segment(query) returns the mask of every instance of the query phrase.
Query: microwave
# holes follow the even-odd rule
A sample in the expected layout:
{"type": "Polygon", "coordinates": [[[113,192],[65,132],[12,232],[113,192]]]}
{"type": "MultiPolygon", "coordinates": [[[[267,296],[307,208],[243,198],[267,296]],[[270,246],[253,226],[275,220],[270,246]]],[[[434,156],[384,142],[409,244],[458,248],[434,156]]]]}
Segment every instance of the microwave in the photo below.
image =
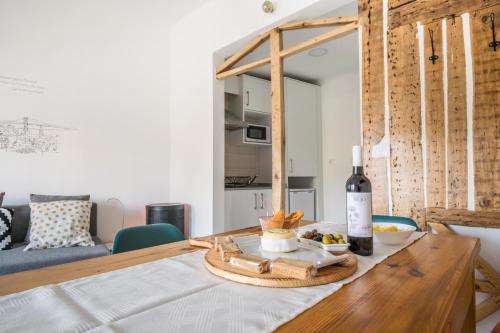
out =
{"type": "Polygon", "coordinates": [[[244,135],[243,139],[244,143],[260,144],[271,144],[271,129],[269,126],[252,124],[248,124],[247,128],[243,128],[244,135]]]}

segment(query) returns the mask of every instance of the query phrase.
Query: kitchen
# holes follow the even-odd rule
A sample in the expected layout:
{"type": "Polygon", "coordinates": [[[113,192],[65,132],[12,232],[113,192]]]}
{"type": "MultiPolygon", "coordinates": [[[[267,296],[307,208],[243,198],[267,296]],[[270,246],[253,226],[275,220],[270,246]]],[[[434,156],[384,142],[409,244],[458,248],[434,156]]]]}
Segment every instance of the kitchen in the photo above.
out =
{"type": "MultiPolygon", "coordinates": [[[[284,87],[286,154],[286,197],[285,204],[287,213],[302,209],[307,220],[324,220],[345,222],[345,199],[344,184],[351,172],[351,146],[360,144],[361,132],[359,102],[359,79],[358,34],[354,33],[343,38],[328,42],[307,52],[292,56],[284,61],[284,87]]],[[[264,66],[249,73],[225,79],[225,230],[231,230],[258,225],[258,217],[272,215],[271,194],[272,171],[271,120],[271,87],[269,66],[264,66]]],[[[293,44],[312,37],[322,32],[322,28],[289,32],[284,38],[284,44],[293,44]]],[[[241,64],[258,59],[269,52],[269,46],[264,44],[243,60],[241,64]]],[[[354,2],[326,15],[355,15],[357,9],[354,2]]]]}

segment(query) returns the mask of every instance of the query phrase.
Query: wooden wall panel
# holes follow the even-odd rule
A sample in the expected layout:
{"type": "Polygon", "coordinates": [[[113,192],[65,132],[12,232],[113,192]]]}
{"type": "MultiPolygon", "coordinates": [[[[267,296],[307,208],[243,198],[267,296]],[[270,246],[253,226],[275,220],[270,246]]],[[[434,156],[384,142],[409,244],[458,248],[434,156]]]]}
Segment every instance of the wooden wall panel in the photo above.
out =
{"type": "Polygon", "coordinates": [[[448,93],[448,136],[447,147],[448,169],[448,208],[467,209],[467,204],[468,189],[467,176],[467,106],[466,86],[465,63],[463,24],[461,17],[458,17],[447,20],[447,49],[448,93]]]}
{"type": "Polygon", "coordinates": [[[427,205],[433,207],[445,207],[446,195],[446,156],[445,133],[445,115],[444,104],[443,75],[444,61],[442,51],[443,46],[441,21],[437,21],[424,26],[424,61],[425,75],[426,133],[427,165],[427,205]],[[432,54],[432,44],[434,45],[435,54],[438,58],[433,63],[429,58],[432,54]],[[431,41],[430,35],[432,32],[433,38],[433,44],[431,41]]]}
{"type": "MultiPolygon", "coordinates": [[[[413,24],[419,21],[423,23],[427,23],[444,17],[462,14],[462,13],[472,11],[489,6],[492,6],[500,3],[500,0],[418,0],[400,6],[390,7],[391,8],[395,8],[389,11],[388,19],[389,29],[392,29],[407,24],[413,24]]],[[[405,1],[399,0],[390,0],[393,1],[402,3],[405,1]]]]}
{"type": "Polygon", "coordinates": [[[383,138],[385,129],[384,118],[384,72],[383,33],[382,0],[359,0],[359,12],[360,24],[362,27],[363,40],[362,53],[363,60],[362,77],[362,98],[364,165],[365,173],[372,183],[373,201],[373,210],[375,214],[388,214],[388,196],[389,192],[387,174],[387,160],[384,158],[372,158],[372,154],[373,146],[383,138]]]}
{"type": "Polygon", "coordinates": [[[418,222],[422,227],[425,223],[423,184],[423,175],[421,136],[421,112],[419,68],[418,45],[416,35],[416,25],[406,25],[389,31],[388,40],[389,72],[389,92],[391,147],[390,155],[392,168],[391,173],[391,186],[394,215],[410,216],[418,222]]]}
{"type": "Polygon", "coordinates": [[[471,27],[472,49],[474,76],[474,114],[473,119],[474,163],[476,210],[500,210],[500,117],[500,48],[496,52],[488,46],[492,39],[490,13],[494,13],[497,19],[497,30],[500,25],[500,6],[496,6],[477,11],[471,15],[471,27]]]}

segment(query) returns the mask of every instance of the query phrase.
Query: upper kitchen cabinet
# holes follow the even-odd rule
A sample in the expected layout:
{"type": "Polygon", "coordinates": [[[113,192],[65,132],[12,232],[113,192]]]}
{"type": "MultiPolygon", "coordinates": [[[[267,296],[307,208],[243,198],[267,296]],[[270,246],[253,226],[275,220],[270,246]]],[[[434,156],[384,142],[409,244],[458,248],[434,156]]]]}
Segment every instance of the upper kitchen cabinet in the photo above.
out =
{"type": "Polygon", "coordinates": [[[240,75],[240,89],[244,112],[256,112],[260,113],[271,114],[271,85],[270,81],[262,79],[247,75],[240,75]]]}
{"type": "Polygon", "coordinates": [[[319,159],[320,137],[321,133],[319,113],[320,107],[320,87],[312,84],[288,78],[284,79],[285,98],[286,144],[287,156],[287,174],[291,177],[313,177],[318,176],[318,171],[320,163],[319,159]]]}

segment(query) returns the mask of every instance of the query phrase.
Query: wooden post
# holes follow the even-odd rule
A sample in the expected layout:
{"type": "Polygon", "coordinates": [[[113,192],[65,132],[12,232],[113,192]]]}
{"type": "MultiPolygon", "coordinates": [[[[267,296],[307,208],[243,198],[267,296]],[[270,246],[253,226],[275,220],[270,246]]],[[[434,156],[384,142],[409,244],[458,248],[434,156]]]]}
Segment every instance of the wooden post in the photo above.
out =
{"type": "Polygon", "coordinates": [[[271,68],[272,104],[272,205],[274,212],[285,208],[285,183],[286,179],[285,162],[285,131],[284,98],[283,60],[280,54],[283,46],[282,39],[282,34],[279,28],[274,28],[270,34],[271,68]]]}

